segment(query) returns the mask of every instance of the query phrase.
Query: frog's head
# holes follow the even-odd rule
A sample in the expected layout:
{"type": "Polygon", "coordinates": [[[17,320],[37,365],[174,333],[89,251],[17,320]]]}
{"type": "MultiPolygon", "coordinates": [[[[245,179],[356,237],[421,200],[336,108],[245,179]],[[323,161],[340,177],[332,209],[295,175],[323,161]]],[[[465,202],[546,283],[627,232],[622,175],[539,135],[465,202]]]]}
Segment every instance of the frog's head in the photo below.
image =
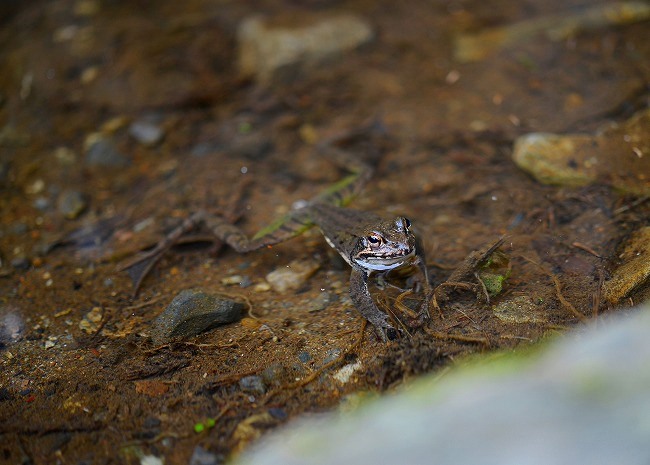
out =
{"type": "Polygon", "coordinates": [[[410,229],[411,225],[410,221],[404,217],[398,217],[393,220],[383,221],[373,227],[360,236],[351,256],[352,261],[365,269],[375,271],[383,271],[396,268],[410,262],[415,254],[415,237],[410,229]]]}

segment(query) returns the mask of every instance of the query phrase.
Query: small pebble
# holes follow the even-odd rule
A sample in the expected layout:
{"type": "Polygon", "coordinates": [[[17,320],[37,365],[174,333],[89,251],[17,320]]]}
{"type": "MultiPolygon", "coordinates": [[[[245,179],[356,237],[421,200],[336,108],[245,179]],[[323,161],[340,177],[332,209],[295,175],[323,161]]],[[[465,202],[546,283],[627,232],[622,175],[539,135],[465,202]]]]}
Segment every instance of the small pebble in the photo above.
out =
{"type": "Polygon", "coordinates": [[[357,371],[362,368],[362,364],[360,360],[359,360],[354,363],[348,364],[339,369],[337,372],[332,375],[333,378],[342,384],[346,384],[350,379],[353,374],[357,371]]]}
{"type": "Polygon", "coordinates": [[[240,387],[243,391],[254,393],[263,394],[266,392],[266,387],[262,378],[262,377],[255,375],[251,375],[240,379],[239,383],[240,387]]]}
{"type": "Polygon", "coordinates": [[[75,164],[77,157],[74,151],[66,147],[62,147],[55,148],[54,152],[54,156],[61,165],[70,166],[75,164]]]}
{"type": "Polygon", "coordinates": [[[130,160],[118,150],[114,142],[110,139],[103,136],[94,136],[88,138],[85,160],[89,166],[100,167],[113,167],[117,168],[121,167],[125,167],[130,164],[130,160]]]}
{"type": "Polygon", "coordinates": [[[276,292],[283,293],[289,290],[295,290],[301,287],[306,281],[306,280],[316,272],[320,266],[320,263],[312,260],[295,260],[285,267],[274,270],[267,275],[266,279],[276,292]]]}
{"type": "Polygon", "coordinates": [[[312,356],[306,351],[302,351],[298,353],[298,359],[303,363],[307,363],[312,360],[312,356]]]}
{"type": "Polygon", "coordinates": [[[17,270],[25,270],[29,269],[30,265],[30,261],[25,257],[23,256],[19,256],[12,259],[11,262],[12,267],[16,269],[17,270]]]}
{"type": "Polygon", "coordinates": [[[241,275],[230,275],[232,276],[228,276],[221,279],[221,283],[226,286],[239,285],[242,287],[247,287],[242,285],[242,283],[246,281],[247,279],[249,283],[251,281],[245,277],[241,275]]]}
{"type": "Polygon", "coordinates": [[[269,283],[265,281],[258,283],[253,287],[253,291],[258,292],[265,292],[270,291],[271,287],[269,283]]]}
{"type": "Polygon", "coordinates": [[[67,190],[62,192],[58,199],[57,206],[59,212],[67,219],[75,219],[86,209],[87,205],[86,198],[81,192],[74,190],[67,190]]]}
{"type": "Polygon", "coordinates": [[[143,120],[139,120],[132,123],[129,128],[129,134],[139,143],[146,146],[153,146],[160,142],[163,136],[163,131],[161,127],[149,121],[143,120]]]}
{"type": "Polygon", "coordinates": [[[289,370],[283,365],[278,363],[274,363],[265,368],[261,374],[262,379],[265,385],[278,386],[282,384],[289,376],[289,370]]]}
{"type": "Polygon", "coordinates": [[[50,201],[47,197],[39,197],[34,200],[33,204],[34,208],[39,209],[37,210],[43,211],[47,210],[50,206],[51,202],[50,201]]]}
{"type": "Polygon", "coordinates": [[[102,309],[99,307],[94,307],[91,311],[87,313],[79,323],[79,328],[83,331],[89,334],[95,333],[99,329],[99,324],[103,317],[102,309]]]}
{"type": "Polygon", "coordinates": [[[337,299],[337,295],[327,292],[321,292],[317,297],[308,302],[306,310],[309,312],[317,312],[323,310],[329,306],[333,302],[337,299]]]}
{"type": "Polygon", "coordinates": [[[223,463],[223,458],[205,449],[199,445],[195,446],[195,447],[189,462],[189,465],[219,465],[223,463]]]}

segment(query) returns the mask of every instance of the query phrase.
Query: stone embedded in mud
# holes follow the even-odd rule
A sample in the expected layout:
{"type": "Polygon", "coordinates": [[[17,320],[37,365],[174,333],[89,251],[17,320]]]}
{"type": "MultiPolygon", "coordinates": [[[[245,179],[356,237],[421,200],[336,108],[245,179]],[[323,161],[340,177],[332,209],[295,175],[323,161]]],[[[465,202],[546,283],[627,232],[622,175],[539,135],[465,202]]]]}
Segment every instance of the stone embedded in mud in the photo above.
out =
{"type": "Polygon", "coordinates": [[[332,293],[323,291],[315,298],[311,300],[307,303],[306,310],[311,313],[312,312],[318,312],[328,307],[332,302],[336,301],[338,297],[332,293]]]}
{"type": "Polygon", "coordinates": [[[179,293],[153,323],[151,335],[155,344],[164,344],[173,339],[191,337],[218,326],[238,321],[241,317],[244,304],[225,298],[209,294],[201,290],[189,289],[179,293]]]}
{"type": "MultiPolygon", "coordinates": [[[[629,239],[626,244],[623,252],[620,256],[620,265],[613,271],[611,279],[605,282],[603,286],[603,295],[607,301],[613,304],[617,303],[645,284],[649,284],[650,274],[650,225],[635,232],[629,239]]],[[[650,288],[645,291],[645,298],[650,297],[650,288]]]]}
{"type": "Polygon", "coordinates": [[[75,190],[66,190],[60,194],[57,204],[58,211],[67,219],[75,219],[87,208],[87,200],[83,193],[75,190]]]}
{"type": "Polygon", "coordinates": [[[269,273],[265,278],[276,292],[283,293],[289,290],[295,290],[301,287],[309,277],[315,273],[321,264],[312,260],[295,260],[285,267],[277,269],[269,273]]]}
{"type": "Polygon", "coordinates": [[[528,323],[541,323],[548,320],[540,312],[541,308],[532,301],[530,296],[523,296],[517,296],[499,303],[493,309],[495,316],[505,323],[523,324],[528,323]]]}
{"type": "Polygon", "coordinates": [[[81,321],[79,323],[79,328],[83,331],[89,334],[92,334],[98,331],[101,322],[103,317],[103,310],[99,307],[94,307],[92,310],[85,314],[81,321]]]}
{"type": "Polygon", "coordinates": [[[361,369],[363,365],[359,359],[356,362],[348,364],[342,367],[331,376],[340,383],[345,384],[349,382],[353,374],[357,371],[361,369]]]}
{"type": "Polygon", "coordinates": [[[102,167],[112,167],[119,168],[128,166],[130,162],[129,158],[120,152],[112,140],[102,135],[92,135],[87,139],[86,146],[86,153],[85,158],[86,162],[89,166],[102,167]]]}
{"type": "Polygon", "coordinates": [[[555,15],[544,16],[517,22],[501,27],[488,28],[477,33],[460,34],[456,39],[454,46],[454,56],[456,60],[462,63],[479,61],[500,50],[512,47],[531,41],[542,34],[555,41],[564,40],[575,35],[580,31],[597,29],[617,24],[625,24],[647,20],[650,16],[650,7],[644,1],[624,1],[599,4],[555,15]]]}
{"type": "Polygon", "coordinates": [[[22,338],[25,326],[22,316],[14,309],[10,307],[0,308],[0,348],[18,341],[22,338]]]}
{"type": "Polygon", "coordinates": [[[204,448],[199,445],[197,445],[194,449],[188,465],[218,465],[224,463],[224,458],[221,456],[215,454],[204,448]]]}
{"type": "Polygon", "coordinates": [[[162,140],[164,133],[161,127],[153,122],[146,120],[133,121],[129,127],[129,133],[136,141],[145,146],[154,146],[162,140]]]}
{"type": "Polygon", "coordinates": [[[259,394],[264,394],[266,391],[266,386],[261,376],[254,375],[244,377],[239,380],[239,385],[242,390],[247,392],[259,394]]]}
{"type": "Polygon", "coordinates": [[[269,21],[256,17],[247,18],[240,24],[238,32],[239,56],[239,67],[242,75],[255,77],[260,81],[268,81],[279,76],[283,72],[317,65],[341,53],[355,48],[373,39],[373,31],[369,24],[362,19],[352,15],[342,15],[337,17],[323,18],[309,24],[301,24],[284,27],[271,25],[269,21]]]}
{"type": "Polygon", "coordinates": [[[520,137],[515,141],[512,158],[519,167],[530,174],[541,183],[568,186],[580,186],[595,182],[602,182],[627,193],[650,196],[650,108],[637,113],[630,119],[620,124],[606,125],[594,134],[576,134],[560,135],[544,133],[532,133],[520,137]]]}

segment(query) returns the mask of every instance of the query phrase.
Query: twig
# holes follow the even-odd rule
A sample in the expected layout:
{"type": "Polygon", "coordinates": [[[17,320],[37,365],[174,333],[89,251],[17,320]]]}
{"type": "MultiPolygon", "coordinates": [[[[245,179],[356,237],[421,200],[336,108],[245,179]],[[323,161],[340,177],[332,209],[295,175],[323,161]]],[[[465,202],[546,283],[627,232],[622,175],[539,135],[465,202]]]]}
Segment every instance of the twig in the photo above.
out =
{"type": "Polygon", "coordinates": [[[440,332],[434,331],[428,328],[424,328],[425,332],[430,335],[438,339],[449,340],[454,340],[462,342],[478,343],[487,346],[491,345],[489,341],[486,337],[482,336],[464,335],[444,333],[440,332]]]}
{"type": "Polygon", "coordinates": [[[477,272],[474,273],[475,278],[479,283],[484,294],[486,299],[486,302],[489,306],[490,302],[490,298],[489,293],[485,284],[477,272]]]}
{"type": "Polygon", "coordinates": [[[602,293],[602,289],[604,282],[605,278],[605,274],[603,268],[599,267],[598,269],[599,273],[599,279],[597,288],[593,296],[592,305],[592,318],[596,318],[598,316],[600,305],[602,293]]]}
{"type": "Polygon", "coordinates": [[[588,318],[576,309],[563,295],[561,291],[561,285],[558,278],[555,274],[548,270],[541,264],[527,257],[522,255],[522,257],[531,263],[539,267],[546,275],[550,277],[554,284],[557,298],[566,309],[582,322],[588,321],[588,318]]]}
{"type": "Polygon", "coordinates": [[[137,304],[125,307],[124,310],[129,311],[140,309],[154,304],[165,298],[164,294],[158,296],[153,298],[148,301],[147,301],[137,304]]]}
{"type": "Polygon", "coordinates": [[[576,241],[571,244],[574,247],[585,251],[591,254],[600,259],[604,258],[596,252],[591,248],[586,245],[576,241]]]}

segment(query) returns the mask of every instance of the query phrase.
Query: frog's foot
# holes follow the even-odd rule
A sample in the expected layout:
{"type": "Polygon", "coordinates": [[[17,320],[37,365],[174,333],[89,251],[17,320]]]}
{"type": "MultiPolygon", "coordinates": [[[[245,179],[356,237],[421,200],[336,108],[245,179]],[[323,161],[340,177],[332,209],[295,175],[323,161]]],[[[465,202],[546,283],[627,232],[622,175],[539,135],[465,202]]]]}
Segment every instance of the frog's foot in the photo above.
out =
{"type": "Polygon", "coordinates": [[[392,341],[398,339],[400,335],[399,330],[394,327],[389,323],[388,318],[385,314],[381,313],[378,317],[367,318],[368,320],[373,326],[378,337],[384,342],[392,341]]]}

